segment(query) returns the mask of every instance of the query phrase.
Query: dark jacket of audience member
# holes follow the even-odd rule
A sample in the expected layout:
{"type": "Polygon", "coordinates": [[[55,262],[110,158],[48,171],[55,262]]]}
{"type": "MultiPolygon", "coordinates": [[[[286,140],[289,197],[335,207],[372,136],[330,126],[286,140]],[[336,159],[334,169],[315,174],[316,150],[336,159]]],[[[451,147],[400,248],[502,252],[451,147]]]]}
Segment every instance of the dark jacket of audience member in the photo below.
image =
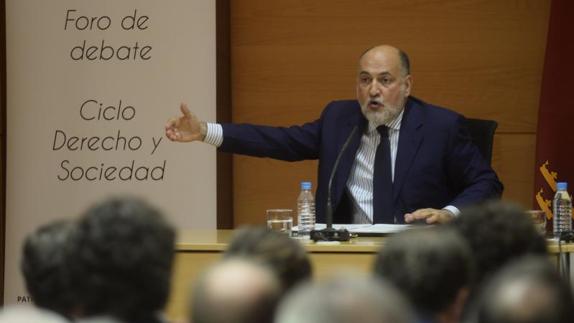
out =
{"type": "Polygon", "coordinates": [[[158,322],[158,312],[163,309],[169,294],[175,235],[173,227],[167,223],[159,211],[141,200],[129,198],[112,198],[90,208],[79,221],[73,243],[74,247],[69,262],[77,288],[78,298],[82,305],[82,316],[87,317],[109,315],[127,323],[137,323],[158,322]]]}
{"type": "Polygon", "coordinates": [[[224,255],[225,258],[234,257],[244,257],[253,259],[259,261],[268,266],[277,274],[285,291],[289,290],[295,285],[303,281],[311,278],[312,272],[311,264],[306,251],[299,242],[286,236],[286,235],[270,230],[264,227],[245,227],[239,229],[233,237],[224,255]]]}
{"type": "Polygon", "coordinates": [[[35,304],[39,307],[53,311],[70,318],[77,304],[77,299],[73,292],[66,263],[67,251],[71,234],[75,224],[68,220],[59,220],[39,227],[36,231],[28,235],[24,241],[21,265],[26,287],[35,304]]]}
{"type": "Polygon", "coordinates": [[[502,270],[488,283],[481,296],[472,322],[481,323],[570,323],[574,322],[574,302],[571,288],[568,281],[561,278],[554,265],[550,263],[547,257],[526,257],[510,264],[502,270]]]}
{"type": "Polygon", "coordinates": [[[458,235],[453,229],[441,228],[434,228],[416,229],[398,234],[388,239],[376,258],[374,270],[377,275],[387,280],[398,288],[414,306],[421,320],[445,323],[458,322],[468,294],[468,289],[471,282],[472,268],[470,250],[463,238],[458,235]]]}

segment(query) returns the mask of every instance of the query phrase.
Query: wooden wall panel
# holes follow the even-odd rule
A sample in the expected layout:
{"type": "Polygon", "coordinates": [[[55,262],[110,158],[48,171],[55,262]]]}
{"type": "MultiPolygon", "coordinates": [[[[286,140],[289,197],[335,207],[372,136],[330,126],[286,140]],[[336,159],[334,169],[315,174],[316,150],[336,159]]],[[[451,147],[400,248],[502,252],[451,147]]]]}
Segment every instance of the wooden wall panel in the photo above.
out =
{"type": "Polygon", "coordinates": [[[535,159],[535,150],[536,138],[535,134],[504,134],[496,135],[494,145],[493,167],[506,187],[502,198],[521,204],[530,209],[533,196],[535,159]]]}
{"type": "MultiPolygon", "coordinates": [[[[313,1],[289,0],[243,0],[231,2],[231,60],[233,121],[278,125],[300,124],[317,118],[326,103],[334,99],[353,98],[357,60],[362,51],[373,45],[387,43],[403,48],[411,56],[415,95],[429,102],[449,107],[470,117],[496,119],[499,123],[494,155],[494,166],[506,185],[505,197],[530,206],[532,187],[535,131],[550,1],[543,0],[437,0],[433,1],[411,0],[317,0],[313,1]]],[[[234,181],[233,186],[235,224],[263,222],[265,208],[294,206],[300,179],[316,179],[316,162],[290,163],[236,156],[233,160],[234,181]]]]}

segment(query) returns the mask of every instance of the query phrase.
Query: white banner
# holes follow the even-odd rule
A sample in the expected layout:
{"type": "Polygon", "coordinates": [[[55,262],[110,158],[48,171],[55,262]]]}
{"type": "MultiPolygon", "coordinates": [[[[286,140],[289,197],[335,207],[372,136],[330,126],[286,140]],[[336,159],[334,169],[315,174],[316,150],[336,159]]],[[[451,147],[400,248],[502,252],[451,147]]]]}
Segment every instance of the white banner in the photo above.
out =
{"type": "Polygon", "coordinates": [[[179,228],[216,228],[216,153],[213,147],[201,144],[187,145],[171,143],[163,135],[164,125],[168,118],[179,113],[179,102],[187,102],[201,119],[215,120],[216,81],[215,0],[179,0],[167,1],[145,0],[61,0],[53,1],[31,0],[6,0],[7,48],[7,174],[5,304],[30,302],[24,288],[19,268],[21,244],[24,237],[40,225],[57,218],[76,216],[96,201],[115,194],[142,196],[163,210],[179,228]]]}

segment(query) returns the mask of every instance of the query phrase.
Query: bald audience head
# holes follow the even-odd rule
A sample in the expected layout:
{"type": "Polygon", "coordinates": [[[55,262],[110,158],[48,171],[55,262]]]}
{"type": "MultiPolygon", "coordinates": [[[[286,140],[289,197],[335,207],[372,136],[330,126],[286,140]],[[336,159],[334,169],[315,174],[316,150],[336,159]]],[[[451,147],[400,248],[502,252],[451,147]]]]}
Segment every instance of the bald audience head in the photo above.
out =
{"type": "Polygon", "coordinates": [[[271,269],[261,264],[244,259],[236,258],[229,258],[217,264],[202,275],[193,291],[193,300],[191,306],[193,323],[248,323],[252,322],[271,323],[281,291],[281,284],[271,269]]]}
{"type": "Polygon", "coordinates": [[[310,261],[306,251],[300,242],[276,231],[272,231],[265,227],[252,227],[248,226],[240,229],[235,233],[231,242],[224,255],[225,258],[240,257],[252,259],[268,266],[274,271],[280,280],[285,292],[301,282],[311,278],[312,270],[310,261]]]}
{"type": "Polygon", "coordinates": [[[308,283],[299,287],[285,299],[279,308],[276,319],[276,323],[346,323],[359,321],[363,323],[403,323],[412,322],[409,306],[400,293],[388,284],[373,277],[367,277],[355,274],[335,277],[329,280],[316,283],[308,283]]]}
{"type": "Polygon", "coordinates": [[[561,278],[555,268],[546,257],[527,257],[509,265],[499,272],[487,286],[481,296],[477,308],[476,323],[561,323],[574,322],[574,305],[572,292],[567,281],[561,278]]]}

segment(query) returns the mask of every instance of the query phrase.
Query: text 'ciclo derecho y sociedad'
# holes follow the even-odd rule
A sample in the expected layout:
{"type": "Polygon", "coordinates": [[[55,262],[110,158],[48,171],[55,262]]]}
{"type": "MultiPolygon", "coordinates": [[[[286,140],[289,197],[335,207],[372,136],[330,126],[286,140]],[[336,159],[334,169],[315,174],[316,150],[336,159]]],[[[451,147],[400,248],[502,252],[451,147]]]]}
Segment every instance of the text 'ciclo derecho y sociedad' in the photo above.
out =
{"type": "MultiPolygon", "coordinates": [[[[141,136],[126,133],[119,128],[108,134],[104,135],[83,136],[72,133],[63,129],[56,129],[53,134],[51,147],[53,151],[64,152],[70,157],[75,153],[88,153],[92,152],[99,153],[95,156],[105,156],[101,153],[119,153],[124,152],[133,153],[141,151],[147,156],[153,156],[162,141],[162,136],[151,136],[147,138],[141,136]]],[[[74,163],[73,158],[67,158],[60,161],[56,179],[63,181],[78,181],[82,180],[93,181],[163,181],[167,161],[164,160],[158,164],[150,164],[135,159],[119,164],[111,164],[103,162],[91,162],[87,164],[74,163]]],[[[137,111],[134,106],[125,104],[122,100],[113,105],[108,105],[93,99],[87,99],[81,103],[78,111],[80,119],[84,122],[129,122],[135,120],[137,111]]]]}

